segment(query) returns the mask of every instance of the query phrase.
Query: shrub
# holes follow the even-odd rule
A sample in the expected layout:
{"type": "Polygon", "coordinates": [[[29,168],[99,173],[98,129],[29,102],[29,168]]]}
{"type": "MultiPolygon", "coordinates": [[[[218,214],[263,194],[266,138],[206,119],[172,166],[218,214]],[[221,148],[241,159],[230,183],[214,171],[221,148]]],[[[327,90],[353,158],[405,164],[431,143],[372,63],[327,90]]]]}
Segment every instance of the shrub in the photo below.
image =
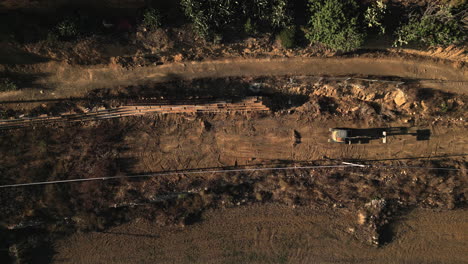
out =
{"type": "Polygon", "coordinates": [[[285,48],[289,49],[295,47],[296,44],[295,39],[296,35],[296,31],[294,27],[284,28],[279,34],[278,37],[281,42],[281,45],[285,48]]]}
{"type": "Polygon", "coordinates": [[[13,91],[18,90],[18,89],[17,85],[8,78],[3,78],[5,79],[0,79],[0,92],[13,91]]]}
{"type": "Polygon", "coordinates": [[[214,34],[212,40],[214,44],[220,44],[222,42],[223,38],[224,37],[220,34],[214,34]]]}
{"type": "Polygon", "coordinates": [[[72,37],[76,37],[78,34],[78,24],[76,20],[68,19],[64,19],[66,20],[61,21],[56,27],[57,32],[60,37],[70,38],[72,37]]]}
{"type": "Polygon", "coordinates": [[[287,11],[287,7],[288,1],[286,0],[277,0],[272,2],[271,8],[266,10],[271,10],[269,13],[268,19],[271,25],[276,28],[285,27],[290,25],[292,20],[291,16],[289,15],[287,11]]]}
{"type": "Polygon", "coordinates": [[[159,12],[152,8],[148,8],[150,9],[146,9],[143,14],[143,19],[142,24],[146,27],[153,30],[156,29],[161,26],[161,18],[159,12]]]}
{"type": "Polygon", "coordinates": [[[447,5],[443,5],[434,1],[427,6],[423,14],[412,13],[409,17],[409,21],[396,30],[396,39],[393,45],[396,46],[401,46],[406,44],[413,43],[431,46],[446,46],[461,43],[466,40],[466,32],[462,21],[467,18],[465,12],[457,13],[455,9],[447,5]]]}
{"type": "Polygon", "coordinates": [[[193,23],[196,33],[203,38],[209,38],[217,31],[221,30],[226,25],[230,23],[234,18],[238,4],[238,1],[222,0],[207,0],[203,1],[199,0],[181,0],[181,4],[187,17],[190,18],[193,23]]]}
{"type": "Polygon", "coordinates": [[[374,2],[366,9],[364,16],[364,18],[368,28],[377,28],[379,29],[379,33],[384,34],[385,34],[385,28],[382,24],[383,18],[387,11],[387,6],[382,0],[378,0],[374,2]]]}
{"type": "Polygon", "coordinates": [[[185,14],[192,22],[196,33],[202,37],[207,38],[211,38],[214,33],[219,33],[224,30],[227,26],[231,27],[233,26],[244,25],[244,30],[249,34],[250,30],[254,30],[257,22],[266,24],[267,28],[281,28],[290,25],[292,19],[288,11],[288,0],[240,0],[236,1],[228,0],[181,0],[181,4],[185,14]]]}
{"type": "Polygon", "coordinates": [[[54,32],[53,31],[49,31],[45,40],[48,44],[52,45],[57,43],[59,39],[58,35],[54,32]]]}
{"type": "Polygon", "coordinates": [[[365,36],[358,26],[358,7],[354,0],[309,0],[309,5],[308,5],[311,15],[308,25],[308,31],[306,34],[306,38],[313,42],[319,42],[335,50],[349,51],[357,48],[361,46],[364,40],[365,36]]]}
{"type": "Polygon", "coordinates": [[[250,18],[248,18],[244,25],[244,32],[249,35],[255,35],[257,32],[256,25],[253,23],[252,22],[250,18]]]}

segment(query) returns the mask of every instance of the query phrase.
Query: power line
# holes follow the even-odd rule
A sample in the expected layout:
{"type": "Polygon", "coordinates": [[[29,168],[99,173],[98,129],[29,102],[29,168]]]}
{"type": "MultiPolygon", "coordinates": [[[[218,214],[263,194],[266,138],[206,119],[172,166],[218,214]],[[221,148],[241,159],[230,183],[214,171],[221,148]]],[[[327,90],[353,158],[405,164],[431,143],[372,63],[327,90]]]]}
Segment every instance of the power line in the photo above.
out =
{"type": "Polygon", "coordinates": [[[325,168],[352,167],[349,165],[324,165],[322,166],[311,166],[289,167],[280,167],[258,168],[232,169],[224,170],[193,171],[169,172],[154,173],[150,174],[132,175],[113,176],[107,177],[101,177],[78,179],[59,180],[53,181],[49,181],[28,183],[16,184],[4,185],[0,185],[0,188],[17,187],[37,185],[55,184],[60,183],[80,182],[102,180],[107,180],[129,178],[134,178],[155,177],[160,176],[196,174],[219,173],[239,172],[254,171],[263,171],[286,170],[302,169],[325,168]]]}
{"type": "Polygon", "coordinates": [[[192,175],[197,174],[220,173],[242,172],[253,171],[272,171],[285,170],[308,169],[331,168],[347,168],[351,167],[370,168],[370,167],[379,168],[404,169],[404,168],[411,169],[443,170],[452,171],[459,171],[460,169],[453,168],[433,167],[402,166],[386,166],[382,165],[378,166],[372,165],[365,165],[346,162],[342,163],[346,165],[327,165],[305,166],[283,167],[252,168],[235,169],[217,170],[195,171],[164,172],[148,174],[132,175],[127,175],[104,177],[100,177],[76,179],[61,180],[37,182],[4,185],[0,185],[0,188],[7,188],[18,187],[33,186],[64,183],[81,182],[103,180],[101,181],[108,180],[130,178],[145,178],[161,176],[178,175],[192,175]]]}

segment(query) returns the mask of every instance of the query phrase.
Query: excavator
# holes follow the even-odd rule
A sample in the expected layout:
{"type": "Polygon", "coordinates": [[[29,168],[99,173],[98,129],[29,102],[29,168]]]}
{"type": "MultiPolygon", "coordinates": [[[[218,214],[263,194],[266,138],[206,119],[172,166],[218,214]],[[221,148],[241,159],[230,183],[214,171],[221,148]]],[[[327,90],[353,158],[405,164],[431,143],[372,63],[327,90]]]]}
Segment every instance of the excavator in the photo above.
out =
{"type": "Polygon", "coordinates": [[[355,144],[368,143],[372,140],[382,140],[382,143],[388,143],[388,136],[405,135],[411,135],[416,136],[416,140],[428,140],[430,136],[430,130],[426,129],[420,130],[409,127],[391,127],[389,128],[370,128],[366,129],[346,128],[329,128],[330,134],[330,139],[327,141],[334,143],[351,144],[355,144]]]}

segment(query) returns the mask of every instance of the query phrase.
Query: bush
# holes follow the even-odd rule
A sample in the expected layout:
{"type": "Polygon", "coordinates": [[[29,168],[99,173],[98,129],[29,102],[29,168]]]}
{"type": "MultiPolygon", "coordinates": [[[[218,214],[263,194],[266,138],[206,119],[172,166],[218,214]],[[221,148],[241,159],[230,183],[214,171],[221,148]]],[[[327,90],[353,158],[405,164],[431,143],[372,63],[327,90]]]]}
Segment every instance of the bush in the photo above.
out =
{"type": "Polygon", "coordinates": [[[378,0],[374,2],[366,9],[366,11],[364,17],[366,23],[368,28],[377,28],[379,29],[379,33],[384,34],[385,34],[385,28],[382,24],[383,18],[387,11],[387,6],[382,0],[378,0]]]}
{"type": "Polygon", "coordinates": [[[281,31],[278,36],[279,40],[281,41],[281,45],[285,48],[290,49],[290,48],[294,48],[296,45],[295,39],[296,35],[296,31],[294,27],[289,27],[291,28],[286,28],[281,31]]]}
{"type": "Polygon", "coordinates": [[[0,92],[13,91],[18,90],[18,89],[17,85],[8,78],[3,78],[5,79],[0,79],[0,92]]]}
{"type": "Polygon", "coordinates": [[[210,38],[215,32],[219,31],[233,20],[236,13],[236,8],[238,5],[238,1],[222,0],[181,0],[181,4],[187,17],[191,19],[195,30],[198,35],[204,38],[210,38]]]}
{"type": "Polygon", "coordinates": [[[365,35],[358,27],[358,7],[354,0],[309,0],[309,5],[308,5],[311,15],[308,25],[308,31],[306,34],[306,38],[313,42],[319,42],[335,50],[349,51],[360,47],[364,41],[365,35]]]}
{"type": "Polygon", "coordinates": [[[244,32],[249,35],[255,35],[257,32],[256,25],[253,23],[252,22],[250,18],[248,18],[244,25],[244,32]]]}
{"type": "Polygon", "coordinates": [[[161,26],[161,18],[159,12],[152,8],[148,8],[150,9],[146,9],[143,14],[143,19],[142,24],[146,27],[153,30],[156,29],[161,26]]]}
{"type": "Polygon", "coordinates": [[[290,25],[292,20],[291,16],[289,15],[287,11],[287,7],[288,1],[286,0],[277,0],[273,2],[270,9],[266,9],[270,11],[268,17],[270,19],[268,19],[271,25],[276,28],[285,27],[290,25]]]}
{"type": "Polygon", "coordinates": [[[290,25],[292,19],[288,12],[288,0],[240,0],[236,1],[228,0],[181,0],[181,4],[185,14],[192,22],[195,30],[198,35],[204,38],[211,38],[216,33],[220,33],[228,27],[232,28],[244,25],[244,30],[249,34],[253,34],[256,24],[261,23],[265,24],[266,28],[281,28],[290,25]]]}
{"type": "Polygon", "coordinates": [[[61,21],[56,27],[57,32],[60,37],[68,38],[75,37],[78,35],[78,24],[76,20],[68,19],[61,21]]]}
{"type": "Polygon", "coordinates": [[[411,43],[432,46],[446,46],[461,43],[466,40],[466,32],[463,25],[463,17],[464,13],[457,13],[453,7],[434,2],[427,6],[423,14],[418,14],[414,13],[410,15],[408,23],[405,24],[396,30],[396,39],[394,42],[394,46],[400,46],[411,43]]]}
{"type": "Polygon", "coordinates": [[[253,21],[262,22],[267,26],[273,28],[283,28],[288,26],[291,24],[292,18],[288,11],[288,0],[243,0],[239,11],[239,15],[248,17],[252,19],[253,21]]]}

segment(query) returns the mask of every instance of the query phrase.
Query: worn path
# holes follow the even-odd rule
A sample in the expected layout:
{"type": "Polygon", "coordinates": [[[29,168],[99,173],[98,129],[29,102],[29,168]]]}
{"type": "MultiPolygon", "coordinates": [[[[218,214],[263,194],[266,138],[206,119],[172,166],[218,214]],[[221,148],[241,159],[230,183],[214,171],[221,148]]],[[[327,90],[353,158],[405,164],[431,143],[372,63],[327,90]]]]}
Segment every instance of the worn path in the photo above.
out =
{"type": "Polygon", "coordinates": [[[4,94],[0,96],[0,100],[4,102],[10,100],[30,100],[75,97],[84,95],[92,89],[103,88],[116,88],[120,86],[135,85],[143,85],[149,83],[165,82],[171,80],[236,76],[306,75],[325,76],[370,76],[382,78],[391,77],[403,78],[409,81],[420,81],[426,87],[439,89],[450,92],[461,93],[468,93],[468,72],[466,68],[449,62],[436,62],[431,60],[400,58],[395,57],[377,58],[357,57],[353,58],[292,58],[270,59],[231,59],[211,61],[174,63],[158,66],[123,68],[118,65],[72,66],[65,63],[50,62],[33,66],[29,69],[22,69],[22,74],[33,80],[30,85],[34,88],[4,94]]]}

